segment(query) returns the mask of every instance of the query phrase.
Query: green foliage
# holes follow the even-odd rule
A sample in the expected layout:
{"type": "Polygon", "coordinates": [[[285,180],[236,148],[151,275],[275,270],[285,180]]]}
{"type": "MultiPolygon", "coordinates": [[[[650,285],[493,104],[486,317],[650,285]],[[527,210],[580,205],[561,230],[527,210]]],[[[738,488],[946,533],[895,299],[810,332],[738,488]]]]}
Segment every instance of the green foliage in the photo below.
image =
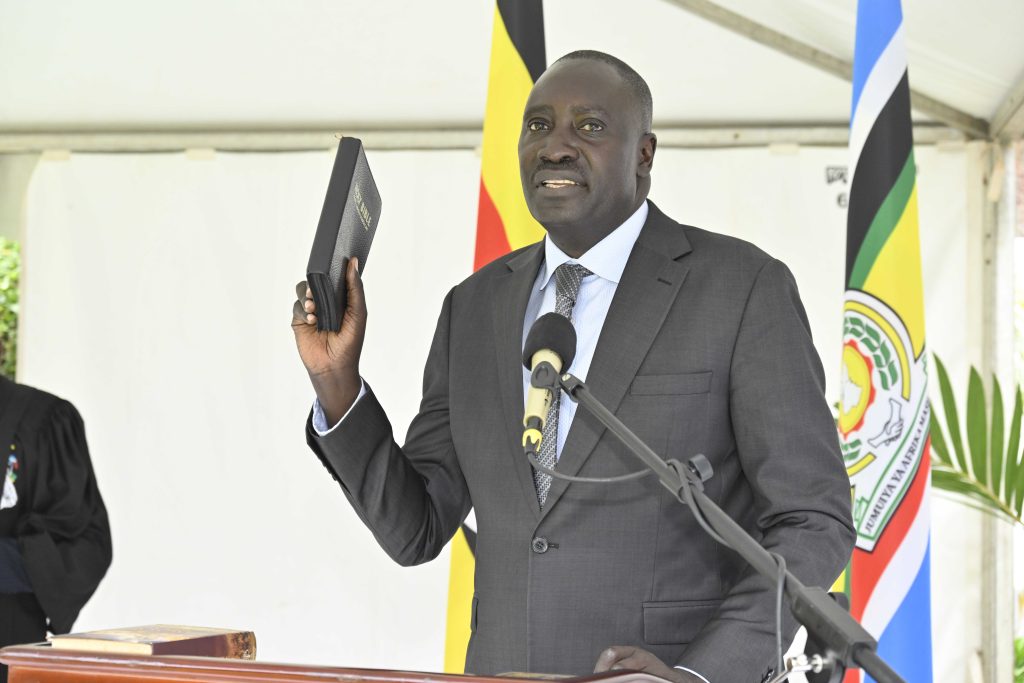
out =
{"type": "Polygon", "coordinates": [[[20,267],[20,250],[17,242],[0,237],[0,374],[14,380],[16,364],[17,327],[19,304],[18,286],[20,267]]]}
{"type": "Polygon", "coordinates": [[[1014,643],[1015,658],[1014,675],[1014,683],[1024,683],[1024,637],[1016,637],[1014,643]]]}
{"type": "MultiPolygon", "coordinates": [[[[980,373],[972,366],[967,387],[965,424],[962,431],[958,410],[947,371],[939,358],[934,356],[945,425],[941,424],[937,406],[933,400],[930,429],[932,456],[932,483],[934,487],[962,496],[972,506],[1010,521],[1023,524],[1022,515],[1024,508],[1024,454],[1021,450],[1021,432],[1024,403],[1020,386],[1014,386],[1014,407],[1006,430],[1003,394],[998,380],[993,376],[990,396],[986,394],[980,373]],[[966,432],[966,449],[964,442],[962,434],[966,432]]],[[[1024,683],[1024,637],[1014,639],[1014,683],[1024,683]]]]}
{"type": "Polygon", "coordinates": [[[932,409],[930,431],[933,458],[932,483],[934,487],[962,496],[978,507],[1013,522],[1021,523],[1024,509],[1024,453],[1020,451],[1023,407],[1020,386],[1015,387],[1015,401],[1008,432],[1004,429],[1004,409],[1002,392],[998,381],[993,377],[991,397],[986,395],[981,376],[976,369],[971,368],[966,401],[966,416],[963,432],[960,423],[959,413],[947,371],[937,355],[935,360],[945,424],[941,423],[937,410],[932,409]],[[962,433],[966,432],[966,449],[962,433]]]}
{"type": "Polygon", "coordinates": [[[1018,290],[1014,307],[1014,314],[1015,346],[1017,376],[1016,378],[1018,382],[1024,382],[1024,291],[1018,290]]]}

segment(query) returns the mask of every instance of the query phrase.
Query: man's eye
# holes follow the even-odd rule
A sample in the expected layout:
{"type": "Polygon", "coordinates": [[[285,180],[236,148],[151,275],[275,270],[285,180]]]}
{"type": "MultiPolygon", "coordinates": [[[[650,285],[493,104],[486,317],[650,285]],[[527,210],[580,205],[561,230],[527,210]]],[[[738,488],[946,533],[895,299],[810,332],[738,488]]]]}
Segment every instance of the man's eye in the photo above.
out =
{"type": "Polygon", "coordinates": [[[544,122],[540,121],[530,121],[528,124],[528,129],[531,131],[537,131],[546,130],[547,126],[544,122]]]}
{"type": "Polygon", "coordinates": [[[583,130],[589,132],[599,132],[604,130],[604,126],[597,122],[589,121],[580,126],[580,130],[583,130]]]}

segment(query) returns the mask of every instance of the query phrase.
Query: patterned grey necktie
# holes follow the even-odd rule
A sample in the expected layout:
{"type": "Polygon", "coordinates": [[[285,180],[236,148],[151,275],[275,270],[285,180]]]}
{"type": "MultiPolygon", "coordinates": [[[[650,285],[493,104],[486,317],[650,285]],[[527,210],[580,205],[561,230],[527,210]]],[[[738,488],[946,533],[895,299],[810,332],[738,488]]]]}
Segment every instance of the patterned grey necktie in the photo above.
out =
{"type": "MultiPolygon", "coordinates": [[[[555,301],[555,312],[573,321],[572,315],[582,280],[593,273],[580,264],[564,263],[556,269],[554,275],[556,284],[555,301]]],[[[554,394],[542,431],[542,438],[537,460],[546,469],[554,469],[557,458],[557,442],[560,401],[560,392],[554,394]]],[[[535,484],[540,505],[544,506],[551,484],[551,476],[535,470],[534,474],[535,484]]],[[[562,368],[563,372],[569,368],[562,368]]]]}

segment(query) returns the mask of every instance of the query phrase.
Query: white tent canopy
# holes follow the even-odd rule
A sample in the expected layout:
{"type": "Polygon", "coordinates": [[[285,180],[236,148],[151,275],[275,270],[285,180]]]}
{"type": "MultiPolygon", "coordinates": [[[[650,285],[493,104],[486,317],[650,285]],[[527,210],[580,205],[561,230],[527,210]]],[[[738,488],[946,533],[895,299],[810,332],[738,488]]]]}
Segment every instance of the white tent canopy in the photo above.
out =
{"type": "MultiPolygon", "coordinates": [[[[444,3],[243,1],[146,3],[117,0],[89,3],[1,1],[0,12],[0,132],[182,130],[479,129],[483,110],[493,4],[479,0],[450,0],[444,3]]],[[[794,48],[770,31],[786,34],[805,48],[820,51],[811,57],[828,66],[852,60],[855,13],[854,0],[722,0],[716,4],[703,0],[553,0],[544,6],[548,60],[575,49],[596,48],[621,56],[647,78],[655,95],[656,126],[844,126],[849,116],[850,86],[842,79],[724,27],[720,22],[773,45],[794,48]]],[[[907,0],[904,5],[912,88],[972,120],[1007,122],[1021,105],[1024,70],[1024,4],[1010,0],[957,1],[907,0]]]]}

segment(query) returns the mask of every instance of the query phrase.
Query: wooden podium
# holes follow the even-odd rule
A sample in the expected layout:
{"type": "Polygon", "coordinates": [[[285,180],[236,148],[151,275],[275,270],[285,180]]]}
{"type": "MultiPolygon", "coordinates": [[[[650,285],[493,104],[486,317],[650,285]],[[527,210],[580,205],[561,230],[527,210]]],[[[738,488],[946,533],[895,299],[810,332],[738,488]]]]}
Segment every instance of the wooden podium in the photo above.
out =
{"type": "Polygon", "coordinates": [[[515,675],[495,677],[281,664],[219,658],[104,654],[54,649],[45,644],[6,647],[0,651],[0,660],[9,667],[9,683],[156,683],[226,683],[248,681],[259,683],[507,683],[515,681],[557,681],[563,683],[666,683],[662,679],[645,673],[616,671],[577,678],[546,678],[541,676],[525,678],[515,675]]]}

